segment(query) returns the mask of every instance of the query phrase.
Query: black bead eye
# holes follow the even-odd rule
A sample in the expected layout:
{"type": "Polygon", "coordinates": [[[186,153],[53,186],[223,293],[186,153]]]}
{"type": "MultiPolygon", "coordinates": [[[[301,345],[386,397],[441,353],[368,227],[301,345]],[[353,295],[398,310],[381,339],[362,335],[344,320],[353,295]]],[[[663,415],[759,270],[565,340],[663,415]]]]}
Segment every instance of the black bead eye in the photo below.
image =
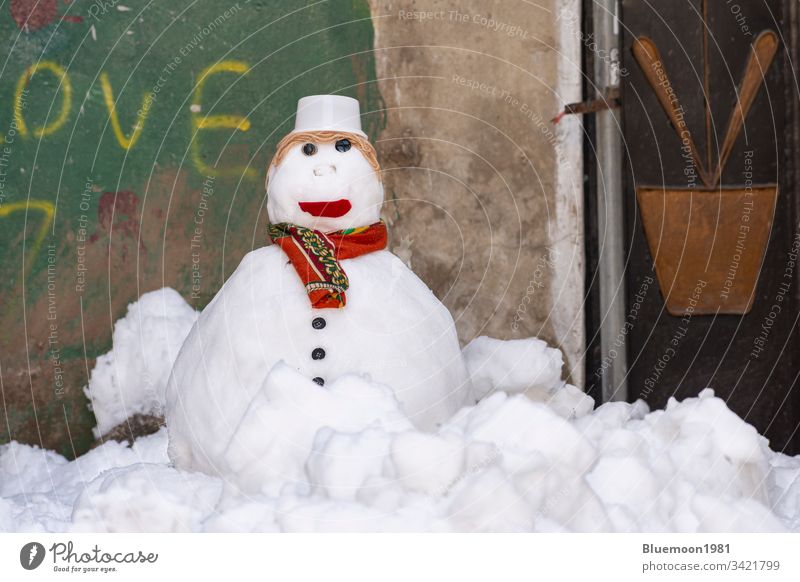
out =
{"type": "Polygon", "coordinates": [[[351,142],[347,139],[341,139],[336,142],[335,145],[336,150],[340,152],[347,152],[351,147],[351,142]]]}
{"type": "Polygon", "coordinates": [[[303,153],[307,156],[312,156],[317,152],[317,148],[315,144],[311,143],[307,143],[303,145],[302,149],[303,153]]]}

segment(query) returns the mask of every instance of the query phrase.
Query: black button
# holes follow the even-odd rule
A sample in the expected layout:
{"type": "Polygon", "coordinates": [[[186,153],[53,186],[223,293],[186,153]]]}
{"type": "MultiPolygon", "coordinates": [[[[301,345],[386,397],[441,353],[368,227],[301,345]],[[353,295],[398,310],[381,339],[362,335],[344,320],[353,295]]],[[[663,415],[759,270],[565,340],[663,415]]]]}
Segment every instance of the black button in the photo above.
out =
{"type": "Polygon", "coordinates": [[[325,350],[322,348],[316,348],[312,351],[311,356],[313,360],[320,360],[324,358],[325,358],[326,354],[325,350]]]}
{"type": "Polygon", "coordinates": [[[323,378],[319,377],[315,377],[312,381],[321,386],[323,386],[325,382],[323,378]]]}
{"type": "Polygon", "coordinates": [[[312,320],[312,327],[317,330],[318,330],[322,329],[326,327],[326,320],[321,317],[317,317],[312,320]]]}

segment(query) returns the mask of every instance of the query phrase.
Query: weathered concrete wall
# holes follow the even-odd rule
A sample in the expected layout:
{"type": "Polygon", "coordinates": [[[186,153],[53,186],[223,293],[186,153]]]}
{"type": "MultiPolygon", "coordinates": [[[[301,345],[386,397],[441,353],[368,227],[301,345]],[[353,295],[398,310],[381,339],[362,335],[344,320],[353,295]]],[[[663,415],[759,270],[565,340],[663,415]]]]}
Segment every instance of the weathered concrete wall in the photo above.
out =
{"type": "Polygon", "coordinates": [[[567,117],[556,126],[549,121],[566,103],[580,100],[580,38],[579,3],[572,0],[517,1],[371,0],[375,33],[377,77],[387,108],[387,125],[378,142],[389,199],[385,215],[391,220],[394,251],[409,257],[412,266],[454,313],[462,342],[482,333],[507,339],[536,335],[562,348],[572,382],[582,385],[583,324],[583,241],[581,139],[579,119],[567,117]]]}

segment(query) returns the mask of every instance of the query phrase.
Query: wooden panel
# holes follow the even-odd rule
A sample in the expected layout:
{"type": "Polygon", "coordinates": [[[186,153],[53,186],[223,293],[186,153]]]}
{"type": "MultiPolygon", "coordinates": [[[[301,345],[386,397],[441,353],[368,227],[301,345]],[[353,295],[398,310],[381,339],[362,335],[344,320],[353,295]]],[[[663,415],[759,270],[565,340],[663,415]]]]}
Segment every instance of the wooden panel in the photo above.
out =
{"type": "MultiPolygon", "coordinates": [[[[796,146],[789,138],[795,122],[784,99],[785,45],[781,46],[736,140],[721,177],[722,187],[732,189],[777,183],[779,191],[762,269],[749,314],[674,316],[669,313],[655,273],[651,251],[647,244],[635,188],[654,185],[668,191],[703,188],[691,160],[630,51],[636,36],[646,35],[658,46],[670,83],[682,106],[683,118],[707,167],[715,166],[753,39],[764,29],[775,29],[781,38],[787,26],[782,2],[740,1],[733,3],[692,0],[650,2],[625,0],[622,7],[624,37],[623,66],[626,73],[623,85],[628,241],[628,320],[633,326],[628,336],[630,399],[642,398],[652,407],[662,407],[671,396],[685,398],[710,385],[740,415],[768,436],[774,449],[800,453],[800,390],[797,385],[800,350],[797,337],[798,295],[796,252],[800,243],[796,210],[796,184],[790,182],[787,167],[796,146]],[[704,9],[708,28],[707,62],[704,58],[704,9]],[[707,85],[711,115],[706,126],[705,89],[707,85]]],[[[694,234],[676,242],[674,232],[667,244],[685,246],[687,253],[708,247],[708,240],[694,240],[694,234]]],[[[752,278],[752,266],[747,266],[747,275],[752,278]]],[[[730,238],[729,225],[723,237],[730,238]]]]}

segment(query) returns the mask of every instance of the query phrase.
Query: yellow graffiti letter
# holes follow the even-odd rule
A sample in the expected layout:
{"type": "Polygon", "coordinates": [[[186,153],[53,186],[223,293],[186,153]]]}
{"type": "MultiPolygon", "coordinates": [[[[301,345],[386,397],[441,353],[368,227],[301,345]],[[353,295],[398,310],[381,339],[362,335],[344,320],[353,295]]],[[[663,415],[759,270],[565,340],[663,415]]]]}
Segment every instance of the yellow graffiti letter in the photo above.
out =
{"type": "Polygon", "coordinates": [[[192,149],[192,158],[197,169],[206,175],[219,176],[224,174],[231,175],[237,175],[243,173],[250,178],[258,175],[254,168],[240,167],[223,169],[209,166],[203,161],[196,134],[201,130],[222,129],[232,129],[245,132],[249,130],[251,125],[249,120],[245,117],[236,115],[202,115],[202,93],[205,83],[212,75],[225,72],[230,73],[246,74],[249,70],[249,66],[242,61],[229,60],[216,63],[207,67],[201,74],[197,82],[191,105],[192,149]]]}
{"type": "Polygon", "coordinates": [[[44,216],[37,232],[26,261],[23,277],[26,278],[46,236],[49,228],[53,221],[55,210],[54,204],[48,201],[40,200],[30,200],[11,203],[0,207],[0,218],[5,217],[17,212],[26,212],[26,225],[27,223],[27,213],[32,210],[40,211],[44,216]]]}
{"type": "Polygon", "coordinates": [[[34,129],[32,133],[36,137],[41,137],[51,134],[56,131],[67,121],[71,107],[72,89],[70,80],[65,70],[57,64],[51,61],[45,61],[29,66],[17,82],[14,99],[14,119],[21,135],[26,136],[29,132],[22,113],[24,109],[28,82],[38,70],[48,70],[59,79],[62,98],[61,109],[56,119],[47,125],[34,129]]]}
{"type": "Polygon", "coordinates": [[[129,137],[124,134],[121,127],[118,116],[112,88],[108,74],[105,72],[100,73],[100,82],[103,93],[105,103],[108,110],[113,131],[116,138],[121,147],[125,150],[129,150],[138,140],[150,111],[151,99],[149,95],[145,93],[140,110],[137,113],[137,120],[133,128],[129,137]]]}

